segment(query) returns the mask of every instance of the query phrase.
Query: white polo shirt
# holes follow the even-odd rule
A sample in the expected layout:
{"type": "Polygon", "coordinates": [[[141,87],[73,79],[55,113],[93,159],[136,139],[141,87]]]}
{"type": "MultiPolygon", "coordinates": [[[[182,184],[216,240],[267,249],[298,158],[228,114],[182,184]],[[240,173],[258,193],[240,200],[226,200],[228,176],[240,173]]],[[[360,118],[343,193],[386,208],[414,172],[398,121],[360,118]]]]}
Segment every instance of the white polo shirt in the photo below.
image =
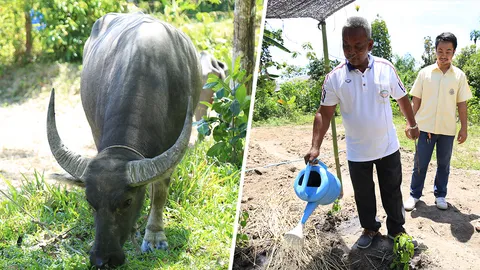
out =
{"type": "Polygon", "coordinates": [[[348,160],[357,162],[370,161],[385,157],[399,150],[399,142],[396,134],[396,130],[392,120],[392,111],[390,103],[390,97],[398,100],[407,94],[405,89],[392,64],[387,60],[369,55],[369,64],[364,73],[354,68],[347,61],[339,65],[326,76],[323,86],[321,105],[330,106],[339,104],[346,135],[347,155],[348,160]]]}

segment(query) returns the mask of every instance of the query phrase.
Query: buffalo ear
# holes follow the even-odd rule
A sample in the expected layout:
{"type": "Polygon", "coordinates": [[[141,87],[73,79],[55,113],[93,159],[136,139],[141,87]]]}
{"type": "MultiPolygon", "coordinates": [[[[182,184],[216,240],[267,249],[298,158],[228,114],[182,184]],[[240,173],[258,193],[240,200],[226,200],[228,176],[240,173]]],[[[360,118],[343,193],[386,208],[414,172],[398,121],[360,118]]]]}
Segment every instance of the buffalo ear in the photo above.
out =
{"type": "Polygon", "coordinates": [[[54,173],[47,175],[49,176],[48,178],[58,181],[62,183],[65,183],[69,185],[74,185],[80,187],[85,188],[85,182],[83,182],[83,181],[73,177],[70,174],[66,173],[62,174],[58,173],[54,173]]]}

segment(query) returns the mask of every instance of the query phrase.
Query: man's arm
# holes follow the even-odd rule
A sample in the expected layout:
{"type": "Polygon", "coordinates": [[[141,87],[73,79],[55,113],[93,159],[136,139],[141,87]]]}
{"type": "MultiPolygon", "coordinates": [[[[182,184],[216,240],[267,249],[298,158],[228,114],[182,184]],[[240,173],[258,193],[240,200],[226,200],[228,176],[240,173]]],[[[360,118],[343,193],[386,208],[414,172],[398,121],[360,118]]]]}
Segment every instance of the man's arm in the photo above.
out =
{"type": "Polygon", "coordinates": [[[421,103],[421,98],[419,98],[415,96],[414,95],[412,100],[413,102],[413,115],[415,116],[417,113],[420,107],[421,103]]]}
{"type": "Polygon", "coordinates": [[[412,110],[412,106],[408,97],[408,95],[406,95],[396,101],[399,105],[400,109],[405,117],[407,121],[406,134],[410,139],[417,139],[419,136],[419,131],[418,126],[415,120],[414,114],[414,110],[412,110]]]}
{"type": "Polygon", "coordinates": [[[460,118],[461,126],[460,130],[458,134],[457,140],[459,144],[461,144],[466,141],[468,135],[467,132],[467,108],[466,101],[461,102],[457,103],[459,118],[460,118]]]}
{"type": "Polygon", "coordinates": [[[312,146],[308,153],[304,156],[305,162],[310,162],[319,156],[320,151],[320,147],[323,141],[325,135],[329,128],[331,119],[333,116],[337,105],[331,106],[324,106],[322,105],[317,111],[315,115],[313,127],[312,146]]]}

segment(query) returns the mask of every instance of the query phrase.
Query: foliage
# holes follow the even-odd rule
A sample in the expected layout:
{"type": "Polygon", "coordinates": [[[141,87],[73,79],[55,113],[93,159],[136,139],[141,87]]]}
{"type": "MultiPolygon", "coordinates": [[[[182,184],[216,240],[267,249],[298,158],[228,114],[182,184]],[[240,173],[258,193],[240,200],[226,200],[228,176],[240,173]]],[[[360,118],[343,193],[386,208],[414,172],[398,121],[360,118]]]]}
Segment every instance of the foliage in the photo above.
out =
{"type": "Polygon", "coordinates": [[[90,35],[94,22],[102,16],[110,12],[122,12],[122,1],[108,0],[59,1],[51,0],[41,0],[37,2],[44,17],[44,21],[47,27],[41,33],[43,46],[46,53],[50,55],[55,59],[66,61],[77,61],[82,59],[84,44],[90,35]]]}
{"type": "Polygon", "coordinates": [[[125,0],[83,0],[79,1],[69,0],[64,1],[52,0],[20,0],[18,1],[0,1],[0,23],[2,27],[0,31],[0,76],[7,67],[17,63],[24,63],[27,48],[26,41],[27,31],[25,25],[26,18],[23,14],[38,15],[36,19],[40,19],[40,24],[34,25],[31,32],[33,39],[33,49],[31,61],[35,61],[39,59],[69,61],[80,61],[82,57],[84,44],[90,34],[94,22],[108,12],[124,12],[142,10],[174,25],[191,37],[198,50],[207,50],[217,57],[232,49],[233,27],[233,0],[224,1],[216,0],[202,0],[193,2],[189,0],[136,1],[141,8],[135,7],[133,3],[129,3],[125,0]]]}
{"type": "Polygon", "coordinates": [[[480,122],[480,102],[479,104],[480,96],[480,51],[477,51],[475,44],[470,46],[462,49],[460,53],[456,56],[453,64],[462,69],[467,77],[470,88],[474,97],[467,102],[468,114],[468,119],[470,123],[479,124],[480,122]]]}
{"type": "Polygon", "coordinates": [[[281,78],[284,79],[290,79],[301,76],[305,76],[307,73],[307,69],[304,67],[293,65],[286,65],[282,72],[281,78]]]}
{"type": "Polygon", "coordinates": [[[341,208],[340,199],[337,198],[332,205],[332,209],[328,211],[327,215],[333,215],[340,212],[341,208]]]}
{"type": "Polygon", "coordinates": [[[248,212],[245,210],[243,210],[240,215],[239,222],[238,231],[236,238],[236,246],[239,247],[243,247],[247,245],[248,241],[249,240],[248,235],[243,232],[244,228],[246,227],[249,216],[248,212]]]}
{"type": "Polygon", "coordinates": [[[480,39],[480,31],[478,30],[472,30],[470,34],[470,41],[471,39],[474,43],[475,46],[476,44],[476,42],[479,37],[480,39]]]}
{"type": "MultiPolygon", "coordinates": [[[[311,44],[310,43],[306,43],[302,46],[306,53],[307,51],[306,56],[309,61],[309,63],[307,67],[308,71],[307,73],[310,77],[311,80],[318,81],[322,81],[323,84],[324,77],[328,74],[326,73],[328,73],[325,67],[325,63],[323,58],[318,58],[311,44]]],[[[330,60],[329,63],[329,71],[330,71],[340,64],[339,60],[334,59],[336,60],[330,60]]]]}
{"type": "Polygon", "coordinates": [[[137,0],[138,7],[147,13],[168,14],[167,16],[177,15],[181,16],[185,16],[189,18],[194,18],[198,13],[207,12],[205,13],[216,12],[228,12],[234,10],[234,0],[199,0],[195,1],[187,0],[178,0],[174,1],[170,0],[137,0]]]}
{"type": "Polygon", "coordinates": [[[374,45],[372,51],[372,55],[380,57],[392,61],[392,51],[390,41],[390,37],[387,26],[385,22],[381,17],[377,15],[377,18],[372,22],[371,26],[372,34],[372,38],[374,41],[374,45]]]}
{"type": "MultiPolygon", "coordinates": [[[[165,226],[170,249],[166,251],[156,251],[146,254],[137,253],[134,244],[128,240],[124,247],[128,263],[118,269],[157,269],[161,268],[176,269],[227,269],[235,216],[240,176],[240,170],[228,164],[213,166],[214,160],[205,156],[212,142],[206,141],[188,149],[184,158],[173,173],[169,196],[164,213],[165,226]]],[[[2,197],[0,204],[0,221],[0,269],[89,269],[88,251],[94,238],[93,218],[83,190],[78,188],[66,188],[48,183],[36,172],[33,179],[25,178],[19,190],[12,186],[8,180],[3,179],[9,187],[8,194],[16,203],[2,197]]],[[[139,219],[140,229],[143,233],[150,203],[147,197],[139,219]]]]}
{"type": "Polygon", "coordinates": [[[395,257],[389,269],[399,269],[408,270],[410,261],[414,254],[414,246],[412,237],[406,234],[407,233],[403,233],[398,235],[394,238],[394,242],[393,251],[395,257]]]}
{"type": "Polygon", "coordinates": [[[215,93],[213,99],[213,103],[203,102],[201,103],[207,106],[218,114],[214,116],[204,116],[198,125],[197,129],[199,133],[204,136],[212,135],[216,143],[209,150],[207,154],[215,157],[222,162],[229,162],[239,167],[242,165],[245,140],[248,124],[248,118],[251,98],[247,93],[245,83],[251,79],[251,74],[247,76],[245,70],[240,70],[240,56],[235,61],[234,69],[232,73],[223,80],[214,75],[209,76],[207,83],[204,87],[206,89],[211,88],[215,93]]]}
{"type": "Polygon", "coordinates": [[[422,56],[423,63],[422,68],[433,64],[435,63],[436,59],[435,47],[433,42],[430,36],[426,36],[425,38],[424,36],[424,52],[422,56]]]}
{"type": "Polygon", "coordinates": [[[466,66],[468,60],[477,52],[476,45],[471,45],[464,48],[462,48],[460,52],[456,54],[455,58],[453,60],[453,65],[457,67],[462,70],[464,70],[465,64],[466,66]]]}
{"type": "MultiPolygon", "coordinates": [[[[25,55],[27,54],[26,29],[25,25],[27,19],[30,15],[29,8],[32,1],[26,0],[20,1],[0,1],[0,25],[2,26],[0,29],[0,76],[2,76],[5,70],[10,66],[18,64],[23,64],[29,62],[31,59],[25,55]]],[[[37,35],[37,31],[30,32],[34,38],[33,42],[29,44],[30,50],[33,43],[37,48],[40,47],[35,39],[37,35]]],[[[32,51],[28,51],[30,57],[32,51]]],[[[34,53],[38,53],[36,50],[34,53]]]]}
{"type": "Polygon", "coordinates": [[[398,74],[400,78],[407,90],[411,89],[416,78],[419,70],[415,68],[415,59],[409,54],[407,54],[402,57],[398,56],[399,55],[394,55],[393,59],[393,63],[398,74]]]}
{"type": "Polygon", "coordinates": [[[270,53],[270,47],[275,47],[280,49],[286,52],[290,53],[290,50],[283,46],[282,30],[272,30],[264,29],[264,33],[262,45],[262,49],[260,57],[260,75],[258,79],[259,80],[278,78],[278,75],[270,74],[268,73],[267,69],[271,67],[275,67],[276,69],[280,69],[284,67],[284,65],[280,63],[273,61],[272,57],[270,53]]]}

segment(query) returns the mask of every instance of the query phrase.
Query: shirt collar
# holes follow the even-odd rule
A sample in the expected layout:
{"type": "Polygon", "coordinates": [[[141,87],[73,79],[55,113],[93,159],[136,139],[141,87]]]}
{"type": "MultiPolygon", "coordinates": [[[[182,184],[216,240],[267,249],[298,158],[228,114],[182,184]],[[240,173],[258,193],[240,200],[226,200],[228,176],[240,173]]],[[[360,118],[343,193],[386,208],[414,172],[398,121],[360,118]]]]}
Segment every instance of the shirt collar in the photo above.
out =
{"type": "MultiPolygon", "coordinates": [[[[441,71],[441,70],[438,65],[438,64],[437,60],[434,65],[433,63],[434,69],[437,69],[441,71]]],[[[453,64],[452,62],[449,68],[446,73],[451,72],[453,72],[453,64]]]]}
{"type": "MultiPolygon", "coordinates": [[[[374,62],[374,57],[370,54],[368,54],[369,63],[368,64],[367,68],[372,69],[374,62]]],[[[348,71],[352,71],[357,69],[351,65],[347,59],[346,61],[346,65],[348,69],[348,71]]]]}

